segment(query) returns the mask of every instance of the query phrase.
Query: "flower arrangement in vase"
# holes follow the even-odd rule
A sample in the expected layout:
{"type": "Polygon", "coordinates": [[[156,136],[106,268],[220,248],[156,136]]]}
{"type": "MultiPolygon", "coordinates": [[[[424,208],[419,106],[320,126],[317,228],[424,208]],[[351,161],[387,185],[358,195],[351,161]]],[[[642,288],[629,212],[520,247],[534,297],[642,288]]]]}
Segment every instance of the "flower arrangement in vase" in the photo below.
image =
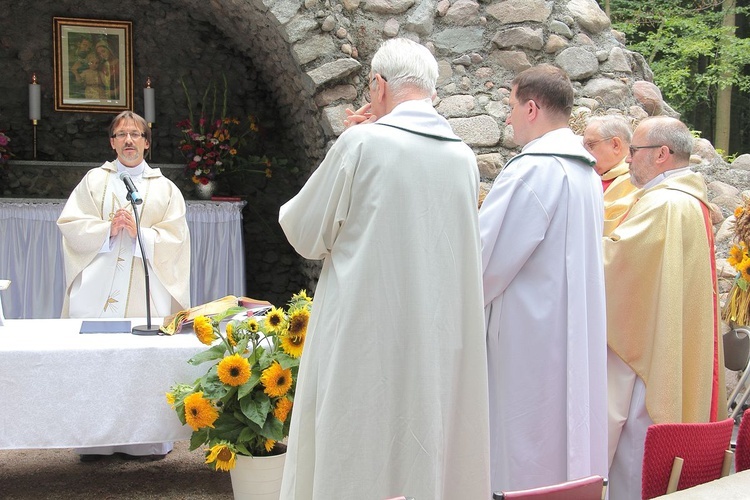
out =
{"type": "Polygon", "coordinates": [[[291,297],[286,309],[273,307],[262,317],[252,316],[236,319],[246,308],[233,307],[214,317],[199,316],[194,321],[195,334],[201,342],[212,347],[188,360],[192,364],[211,363],[205,375],[191,384],[174,384],[166,398],[183,424],[193,428],[190,444],[191,451],[206,444],[206,463],[213,465],[216,470],[229,471],[235,467],[237,455],[257,457],[285,453],[285,446],[281,442],[288,436],[290,417],[293,406],[297,373],[306,335],[312,300],[303,290],[291,297]],[[224,333],[220,327],[229,316],[234,318],[225,323],[224,333]]]}

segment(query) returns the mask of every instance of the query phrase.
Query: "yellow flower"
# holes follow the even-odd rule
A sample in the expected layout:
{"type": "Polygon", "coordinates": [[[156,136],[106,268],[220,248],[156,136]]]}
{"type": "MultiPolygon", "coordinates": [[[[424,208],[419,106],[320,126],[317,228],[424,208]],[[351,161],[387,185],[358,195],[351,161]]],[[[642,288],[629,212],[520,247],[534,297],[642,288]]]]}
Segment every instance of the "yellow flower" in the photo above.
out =
{"type": "Polygon", "coordinates": [[[272,170],[270,168],[266,168],[265,171],[265,177],[270,179],[271,177],[272,179],[272,170]]]}
{"type": "Polygon", "coordinates": [[[274,447],[275,443],[275,441],[271,439],[266,439],[265,444],[264,442],[265,449],[267,452],[271,452],[274,447]]]}
{"type": "Polygon", "coordinates": [[[749,270],[750,266],[750,257],[745,256],[740,263],[735,265],[736,269],[741,273],[742,278],[750,282],[750,274],[749,270]]]}
{"type": "Polygon", "coordinates": [[[229,471],[235,467],[236,458],[236,454],[228,444],[224,443],[220,443],[210,448],[205,461],[206,464],[215,463],[215,470],[229,471]]]}
{"type": "Polygon", "coordinates": [[[260,327],[259,323],[258,323],[257,319],[253,318],[249,318],[246,323],[247,326],[247,330],[251,332],[252,333],[256,333],[259,331],[260,327]]]}
{"type": "Polygon", "coordinates": [[[208,399],[203,398],[203,392],[196,392],[187,396],[184,401],[186,423],[195,431],[205,427],[214,427],[214,423],[219,416],[217,411],[208,399]]]}
{"type": "Polygon", "coordinates": [[[173,393],[169,392],[167,393],[166,394],[166,399],[169,405],[173,408],[174,408],[175,402],[175,397],[173,393]]]}
{"type": "Polygon", "coordinates": [[[234,324],[231,322],[226,325],[226,333],[227,339],[232,346],[236,346],[237,342],[233,335],[234,329],[234,324]]]}
{"type": "Polygon", "coordinates": [[[271,366],[262,372],[260,379],[265,388],[263,392],[272,397],[280,397],[285,395],[291,387],[293,382],[292,378],[291,369],[283,369],[278,362],[274,362],[271,366]]]}
{"type": "Polygon", "coordinates": [[[731,265],[735,267],[743,260],[743,251],[738,245],[733,245],[729,251],[729,256],[726,261],[731,265]]]}
{"type": "Polygon", "coordinates": [[[735,218],[739,218],[743,213],[744,212],[744,208],[741,206],[739,206],[735,209],[734,214],[735,218]]]}
{"type": "Polygon", "coordinates": [[[238,354],[234,354],[223,359],[219,362],[217,369],[218,376],[222,383],[231,386],[238,386],[242,385],[248,381],[251,375],[251,370],[250,365],[247,359],[238,354]]]}
{"type": "Polygon", "coordinates": [[[288,331],[290,336],[296,337],[305,335],[306,333],[310,315],[309,310],[303,308],[294,311],[290,314],[288,331]]]}
{"type": "Polygon", "coordinates": [[[209,318],[205,316],[197,316],[194,321],[194,330],[198,339],[205,345],[211,345],[213,341],[217,338],[213,328],[213,324],[209,318]]]}
{"type": "Polygon", "coordinates": [[[271,331],[280,331],[284,325],[285,319],[284,313],[283,309],[273,307],[267,314],[265,318],[265,326],[271,331]]]}
{"type": "Polygon", "coordinates": [[[281,346],[284,351],[288,354],[294,358],[298,358],[301,356],[304,346],[306,335],[304,334],[295,336],[288,334],[281,338],[281,346]]]}
{"type": "Polygon", "coordinates": [[[285,422],[291,410],[293,405],[292,401],[285,397],[281,397],[277,402],[273,413],[276,418],[282,422],[285,422]]]}
{"type": "Polygon", "coordinates": [[[302,289],[299,293],[295,294],[292,296],[292,300],[302,299],[308,302],[312,302],[312,298],[307,295],[306,290],[302,289]]]}

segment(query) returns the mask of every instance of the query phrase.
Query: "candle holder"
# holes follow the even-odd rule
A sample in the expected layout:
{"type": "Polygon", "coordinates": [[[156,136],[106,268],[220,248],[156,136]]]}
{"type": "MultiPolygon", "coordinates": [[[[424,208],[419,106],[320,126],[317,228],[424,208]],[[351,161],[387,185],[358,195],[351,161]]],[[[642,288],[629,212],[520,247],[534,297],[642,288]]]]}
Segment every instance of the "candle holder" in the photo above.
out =
{"type": "Polygon", "coordinates": [[[37,77],[35,73],[33,73],[31,82],[29,85],[29,118],[32,122],[33,128],[33,159],[37,159],[37,124],[41,117],[41,88],[37,81],[37,77]]]}

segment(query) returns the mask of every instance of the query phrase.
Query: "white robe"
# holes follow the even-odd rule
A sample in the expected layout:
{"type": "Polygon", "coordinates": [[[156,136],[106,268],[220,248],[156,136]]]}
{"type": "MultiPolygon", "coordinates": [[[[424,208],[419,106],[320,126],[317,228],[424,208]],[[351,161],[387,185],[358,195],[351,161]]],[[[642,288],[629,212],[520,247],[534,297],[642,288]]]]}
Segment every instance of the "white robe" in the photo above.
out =
{"type": "Polygon", "coordinates": [[[526,145],[521,154],[511,160],[497,177],[479,212],[490,384],[492,490],[537,488],[590,474],[607,474],[607,435],[605,299],[601,241],[603,210],[600,179],[591,166],[593,160],[569,129],[557,129],[526,145]]]}
{"type": "MultiPolygon", "coordinates": [[[[125,230],[110,240],[110,217],[118,207],[130,208],[130,204],[125,198],[127,192],[122,182],[117,177],[117,163],[106,162],[102,166],[89,171],[75,189],[66,203],[58,222],[63,238],[63,247],[66,277],[66,293],[62,317],[145,317],[145,285],[143,263],[140,257],[140,248],[125,230]],[[132,269],[132,275],[125,277],[123,289],[118,288],[109,273],[118,263],[118,248],[127,255],[126,270],[132,269]]],[[[142,235],[149,266],[152,317],[163,317],[190,307],[189,286],[190,262],[190,237],[185,215],[185,201],[179,189],[157,169],[152,169],[144,164],[142,175],[132,177],[144,201],[139,207],[142,235]]]]}
{"type": "Polygon", "coordinates": [[[281,499],[334,499],[381,500],[399,495],[431,500],[490,499],[486,349],[483,336],[479,234],[477,213],[478,175],[474,153],[453,134],[446,120],[438,115],[428,101],[406,101],[374,124],[356,125],[343,133],[297,196],[281,207],[279,220],[291,244],[304,258],[325,260],[317,286],[293,410],[281,499]],[[445,140],[422,136],[435,134],[445,140]]]}
{"type": "MultiPolygon", "coordinates": [[[[58,220],[58,224],[63,236],[63,247],[66,276],[66,293],[62,317],[146,317],[144,269],[139,245],[124,231],[110,241],[110,218],[117,209],[131,205],[126,199],[127,190],[117,176],[119,163],[105,162],[102,166],[89,171],[71,194],[58,220]],[[114,272],[111,266],[123,267],[120,273],[114,272]],[[123,254],[127,256],[127,261],[121,262],[123,254]],[[121,290],[117,287],[122,284],[126,286],[121,290]],[[126,276],[116,277],[124,272],[126,276]]],[[[141,229],[149,270],[152,317],[163,317],[189,307],[190,237],[185,215],[185,201],[179,189],[157,169],[152,169],[144,162],[136,168],[139,174],[131,176],[144,201],[139,207],[141,229]]],[[[80,454],[109,455],[118,452],[138,456],[168,454],[174,446],[171,442],[82,448],[75,450],[80,454]]]]}

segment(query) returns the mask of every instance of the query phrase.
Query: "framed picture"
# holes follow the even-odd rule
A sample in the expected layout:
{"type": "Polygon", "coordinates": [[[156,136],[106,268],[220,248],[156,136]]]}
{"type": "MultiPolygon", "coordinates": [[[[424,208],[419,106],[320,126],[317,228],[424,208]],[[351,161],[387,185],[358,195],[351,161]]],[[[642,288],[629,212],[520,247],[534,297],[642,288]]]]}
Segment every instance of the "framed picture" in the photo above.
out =
{"type": "Polygon", "coordinates": [[[133,109],[133,68],[132,45],[132,22],[53,17],[53,34],[55,81],[55,111],[114,113],[133,109]]]}

